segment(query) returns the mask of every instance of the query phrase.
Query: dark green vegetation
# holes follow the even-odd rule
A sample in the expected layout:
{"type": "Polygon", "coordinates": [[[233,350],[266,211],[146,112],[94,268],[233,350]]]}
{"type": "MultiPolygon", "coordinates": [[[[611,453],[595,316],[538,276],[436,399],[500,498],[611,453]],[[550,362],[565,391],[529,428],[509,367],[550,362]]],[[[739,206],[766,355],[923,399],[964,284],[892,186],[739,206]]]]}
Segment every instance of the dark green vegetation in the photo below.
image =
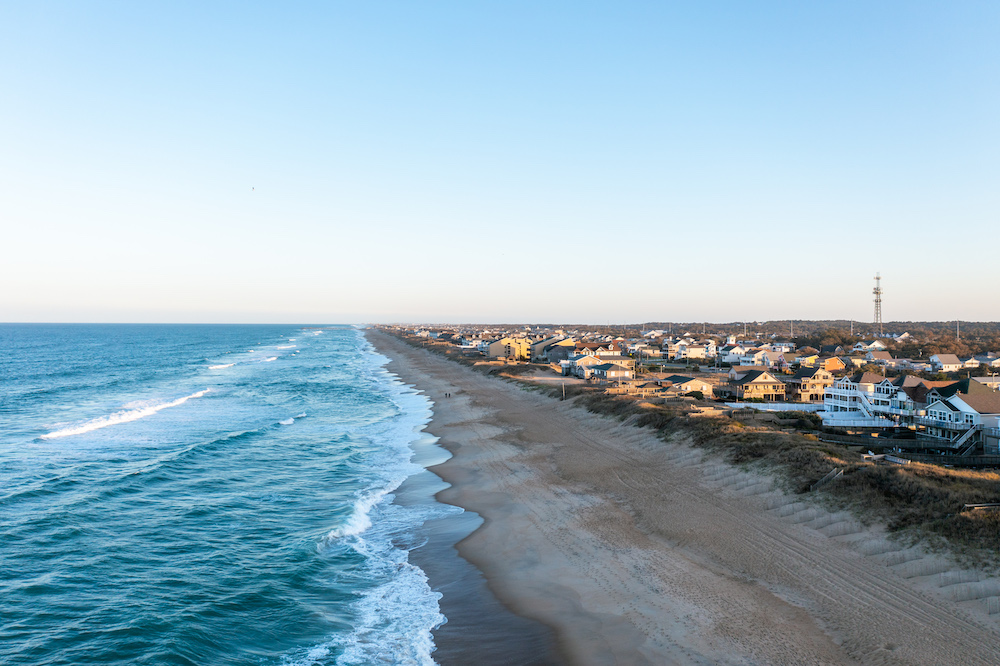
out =
{"type": "MultiPolygon", "coordinates": [[[[814,494],[836,507],[849,509],[864,522],[883,522],[892,534],[946,549],[968,563],[1000,566],[1000,511],[964,511],[964,504],[1000,502],[1000,474],[993,470],[980,471],[953,469],[915,462],[904,466],[863,460],[859,447],[820,441],[820,424],[817,415],[791,411],[771,420],[743,421],[725,416],[699,415],[692,400],[656,405],[631,396],[613,396],[596,387],[574,384],[565,386],[566,398],[595,413],[653,429],[663,440],[684,441],[718,454],[733,464],[762,466],[778,476],[790,492],[814,494]],[[842,477],[811,493],[809,488],[834,468],[844,469],[842,477]]],[[[465,357],[452,345],[403,338],[415,346],[423,346],[480,371],[547,392],[554,398],[562,398],[563,387],[556,385],[541,386],[526,377],[545,366],[526,364],[483,363],[480,358],[465,357]]]]}

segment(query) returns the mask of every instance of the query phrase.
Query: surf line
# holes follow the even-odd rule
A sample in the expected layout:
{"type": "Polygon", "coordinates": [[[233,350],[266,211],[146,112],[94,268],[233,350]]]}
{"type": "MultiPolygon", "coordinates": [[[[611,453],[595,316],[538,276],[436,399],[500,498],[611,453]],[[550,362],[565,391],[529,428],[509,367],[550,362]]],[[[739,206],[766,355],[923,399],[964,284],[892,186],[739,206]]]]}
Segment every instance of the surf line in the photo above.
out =
{"type": "Polygon", "coordinates": [[[137,420],[156,413],[164,409],[179,406],[191,399],[202,397],[212,389],[207,388],[198,392],[169,402],[151,405],[133,409],[122,410],[109,415],[87,421],[79,425],[54,431],[41,436],[41,439],[52,439],[85,433],[111,426],[137,420]]]}

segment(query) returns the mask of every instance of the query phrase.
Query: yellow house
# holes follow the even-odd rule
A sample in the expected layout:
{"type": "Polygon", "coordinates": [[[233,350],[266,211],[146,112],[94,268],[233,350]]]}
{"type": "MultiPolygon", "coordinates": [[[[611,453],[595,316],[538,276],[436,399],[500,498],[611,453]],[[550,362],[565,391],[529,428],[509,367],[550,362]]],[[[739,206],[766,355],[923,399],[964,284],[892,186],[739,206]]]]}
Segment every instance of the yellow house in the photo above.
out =
{"type": "Polygon", "coordinates": [[[525,338],[519,338],[505,337],[490,343],[487,348],[487,357],[493,359],[505,358],[512,360],[526,360],[529,356],[530,352],[531,342],[525,338]]]}

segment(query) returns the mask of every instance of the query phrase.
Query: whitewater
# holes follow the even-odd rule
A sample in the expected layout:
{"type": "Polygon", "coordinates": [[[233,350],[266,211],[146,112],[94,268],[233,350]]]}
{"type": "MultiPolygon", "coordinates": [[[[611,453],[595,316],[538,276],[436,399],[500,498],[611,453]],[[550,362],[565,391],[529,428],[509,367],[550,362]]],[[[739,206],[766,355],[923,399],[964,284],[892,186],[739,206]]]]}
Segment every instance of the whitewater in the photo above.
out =
{"type": "Polygon", "coordinates": [[[433,630],[447,621],[423,571],[409,560],[411,551],[423,545],[423,523],[461,512],[410,486],[404,505],[395,496],[423,468],[412,462],[413,444],[434,445],[421,431],[431,416],[429,400],[395,380],[358,329],[343,327],[248,326],[0,325],[0,477],[0,663],[145,664],[180,663],[282,666],[434,663],[433,630]]]}

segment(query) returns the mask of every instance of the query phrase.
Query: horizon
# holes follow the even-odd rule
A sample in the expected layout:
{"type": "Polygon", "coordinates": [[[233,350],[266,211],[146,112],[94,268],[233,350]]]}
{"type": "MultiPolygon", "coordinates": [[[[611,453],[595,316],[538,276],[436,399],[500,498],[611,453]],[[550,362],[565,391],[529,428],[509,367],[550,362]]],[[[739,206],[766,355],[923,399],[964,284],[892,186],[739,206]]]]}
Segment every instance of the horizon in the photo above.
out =
{"type": "Polygon", "coordinates": [[[874,275],[882,274],[883,317],[903,321],[1000,320],[988,247],[1000,205],[1000,92],[992,82],[1000,60],[997,4],[868,3],[687,6],[644,2],[620,7],[560,2],[542,6],[522,2],[493,7],[459,3],[363,5],[307,2],[287,8],[252,2],[235,9],[189,2],[132,5],[99,1],[82,4],[46,2],[7,6],[0,22],[0,82],[7,94],[0,125],[2,204],[9,255],[0,267],[0,322],[219,323],[474,321],[814,320],[833,310],[859,322],[871,316],[874,275]]]}
{"type": "MultiPolygon", "coordinates": [[[[617,327],[655,330],[659,326],[665,325],[684,326],[737,326],[750,325],[761,327],[779,324],[827,324],[839,326],[854,326],[860,330],[853,334],[858,337],[871,337],[874,333],[864,331],[862,327],[873,322],[844,319],[770,319],[766,320],[738,320],[716,321],[686,320],[662,320],[638,322],[556,322],[543,320],[535,321],[435,321],[427,320],[368,322],[362,321],[347,322],[259,321],[30,321],[1,321],[0,325],[23,325],[172,326],[295,326],[306,328],[420,325],[430,327],[481,326],[517,326],[562,327],[579,326],[613,328],[617,327]]],[[[970,325],[1000,325],[1000,320],[902,320],[883,322],[883,327],[914,325],[953,325],[957,322],[970,325]]],[[[894,333],[902,333],[906,331],[890,331],[879,337],[887,337],[894,333]]]]}

